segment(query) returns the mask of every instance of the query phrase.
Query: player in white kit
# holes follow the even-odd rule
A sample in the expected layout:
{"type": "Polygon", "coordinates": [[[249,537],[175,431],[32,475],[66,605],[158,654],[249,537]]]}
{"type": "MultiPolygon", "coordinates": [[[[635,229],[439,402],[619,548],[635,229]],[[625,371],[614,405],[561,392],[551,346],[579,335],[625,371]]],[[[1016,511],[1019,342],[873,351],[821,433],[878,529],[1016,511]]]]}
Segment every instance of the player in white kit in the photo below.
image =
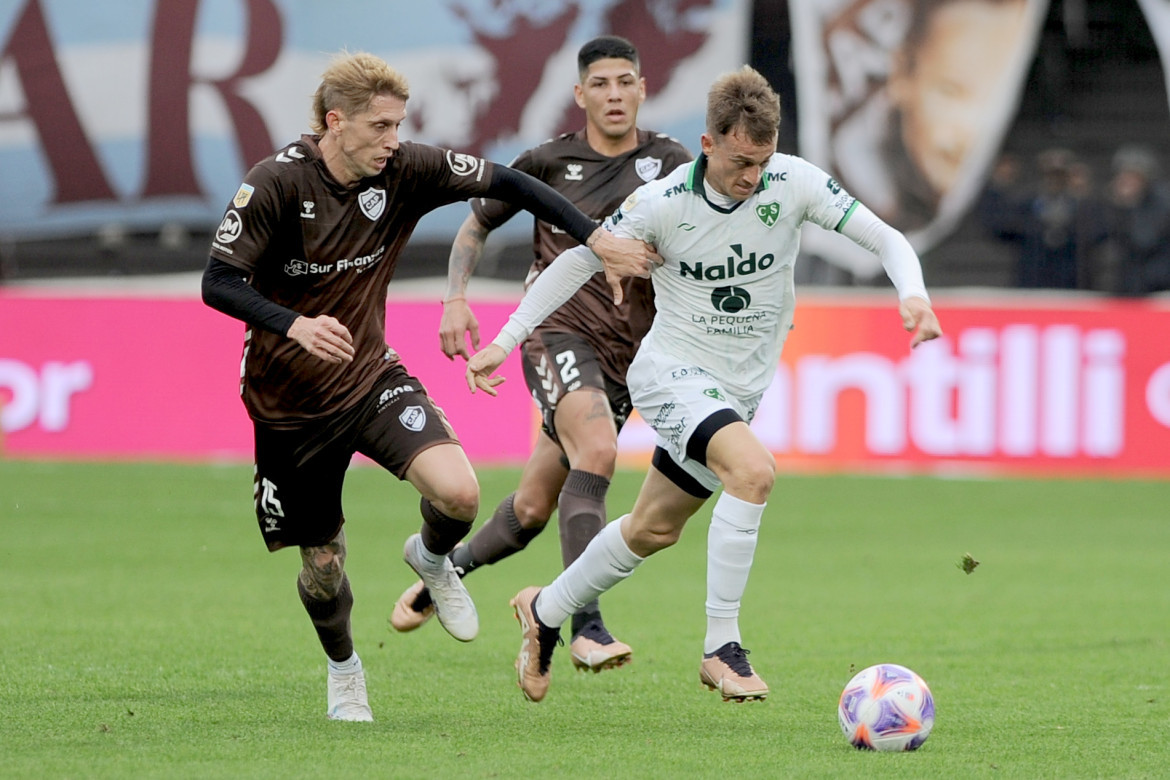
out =
{"type": "MultiPolygon", "coordinates": [[[[638,238],[655,247],[665,262],[652,273],[658,313],[626,376],[634,406],[658,436],[652,463],[632,512],[608,524],[571,566],[544,589],[526,587],[512,601],[525,635],[517,664],[520,686],[529,700],[539,701],[547,692],[551,659],[561,624],[579,607],[622,581],[649,555],[676,542],[686,522],[720,486],[724,490],[714,506],[708,538],[707,625],[700,681],[729,700],[763,699],[769,690],[747,660],[737,617],[753,559],[764,508],[774,481],[775,459],[748,426],[773,376],[794,314],[793,270],[803,221],[839,232],[879,255],[898,293],[903,326],[913,333],[911,347],[942,334],[924,285],[919,259],[906,239],[847,193],[830,176],[804,159],[775,152],[779,114],[779,98],[760,74],[747,67],[718,79],[710,90],[702,153],[696,161],[637,189],[607,221],[606,227],[621,237],[638,238]]],[[[492,393],[503,378],[490,376],[533,328],[601,267],[590,251],[567,250],[539,277],[494,342],[468,361],[468,387],[492,393]]]]}

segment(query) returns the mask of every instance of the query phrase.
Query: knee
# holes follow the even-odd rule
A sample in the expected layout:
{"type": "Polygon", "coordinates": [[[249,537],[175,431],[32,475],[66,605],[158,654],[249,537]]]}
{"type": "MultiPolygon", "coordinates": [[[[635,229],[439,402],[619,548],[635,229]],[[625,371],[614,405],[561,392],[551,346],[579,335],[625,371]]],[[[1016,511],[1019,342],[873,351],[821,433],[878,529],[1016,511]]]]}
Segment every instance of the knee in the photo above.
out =
{"type": "Polygon", "coordinates": [[[766,502],[773,488],[775,477],[775,463],[770,455],[766,457],[758,457],[746,458],[736,465],[723,481],[725,490],[733,496],[752,503],[761,504],[766,502]]]}
{"type": "Polygon", "coordinates": [[[319,548],[305,557],[301,575],[301,580],[307,592],[319,600],[328,600],[337,596],[341,589],[344,578],[344,556],[336,551],[319,548]]]}
{"type": "Polygon", "coordinates": [[[616,439],[604,437],[594,437],[579,443],[571,464],[573,468],[582,470],[612,479],[614,472],[617,453],[616,439]]]}
{"type": "Polygon", "coordinates": [[[644,558],[677,543],[681,535],[682,528],[669,523],[639,522],[630,516],[631,525],[628,531],[628,546],[634,554],[644,558]]]}
{"type": "Polygon", "coordinates": [[[442,495],[431,500],[432,505],[446,516],[469,523],[473,522],[478,513],[479,501],[479,491],[478,484],[473,481],[466,482],[450,486],[443,491],[442,495]]]}
{"type": "Polygon", "coordinates": [[[522,491],[516,491],[513,500],[513,511],[521,527],[532,530],[544,528],[548,523],[555,508],[555,502],[549,502],[542,497],[529,495],[522,491]]]}

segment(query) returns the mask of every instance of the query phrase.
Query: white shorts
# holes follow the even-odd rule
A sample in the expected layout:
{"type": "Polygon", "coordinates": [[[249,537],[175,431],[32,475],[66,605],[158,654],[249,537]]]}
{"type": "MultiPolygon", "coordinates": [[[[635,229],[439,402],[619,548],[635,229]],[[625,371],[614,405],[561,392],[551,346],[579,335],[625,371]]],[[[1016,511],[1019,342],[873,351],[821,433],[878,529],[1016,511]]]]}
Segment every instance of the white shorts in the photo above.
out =
{"type": "Polygon", "coordinates": [[[718,477],[703,464],[687,456],[688,443],[700,424],[712,415],[722,410],[732,410],[749,424],[758,407],[761,396],[742,400],[731,395],[717,378],[705,370],[672,356],[654,352],[643,348],[638,351],[627,373],[627,381],[633,404],[641,417],[656,433],[657,442],[683,470],[712,492],[722,486],[718,477]]]}

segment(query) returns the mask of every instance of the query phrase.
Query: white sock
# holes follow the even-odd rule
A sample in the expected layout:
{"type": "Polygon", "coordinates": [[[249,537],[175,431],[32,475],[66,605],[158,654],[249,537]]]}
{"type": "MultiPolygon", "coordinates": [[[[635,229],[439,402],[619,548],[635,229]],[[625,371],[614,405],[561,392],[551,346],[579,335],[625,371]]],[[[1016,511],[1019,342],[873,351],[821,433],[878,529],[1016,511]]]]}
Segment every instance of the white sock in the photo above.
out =
{"type": "Polygon", "coordinates": [[[539,621],[548,627],[559,627],[575,612],[630,575],[644,559],[634,554],[628,547],[621,534],[621,526],[627,515],[608,523],[588,545],[582,554],[549,585],[542,589],[534,605],[539,621]]]}
{"type": "Polygon", "coordinates": [[[358,656],[355,651],[348,660],[340,662],[328,659],[328,669],[331,674],[352,674],[362,670],[362,664],[358,656]]]}
{"type": "Polygon", "coordinates": [[[423,563],[432,571],[441,571],[444,567],[444,563],[447,555],[434,553],[427,549],[423,542],[420,534],[416,538],[416,550],[423,563]]]}
{"type": "Polygon", "coordinates": [[[705,607],[707,618],[707,631],[704,643],[704,653],[711,653],[729,642],[741,642],[738,621],[741,600],[745,591],[757,544],[759,527],[766,504],[752,504],[724,492],[715,504],[708,535],[707,595],[705,607]]]}

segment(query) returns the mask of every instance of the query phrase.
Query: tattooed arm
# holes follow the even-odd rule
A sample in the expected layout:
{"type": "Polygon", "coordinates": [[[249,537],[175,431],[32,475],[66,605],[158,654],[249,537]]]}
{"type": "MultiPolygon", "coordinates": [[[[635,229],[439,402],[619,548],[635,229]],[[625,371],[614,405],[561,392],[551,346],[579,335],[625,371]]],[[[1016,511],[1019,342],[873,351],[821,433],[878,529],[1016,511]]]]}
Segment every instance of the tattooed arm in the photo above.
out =
{"type": "Polygon", "coordinates": [[[468,282],[481,257],[489,231],[472,211],[462,225],[454,241],[449,258],[447,286],[443,301],[443,311],[439,333],[442,351],[451,360],[457,353],[466,360],[469,356],[466,335],[470,335],[473,350],[479,350],[479,324],[465,299],[468,282]]]}

